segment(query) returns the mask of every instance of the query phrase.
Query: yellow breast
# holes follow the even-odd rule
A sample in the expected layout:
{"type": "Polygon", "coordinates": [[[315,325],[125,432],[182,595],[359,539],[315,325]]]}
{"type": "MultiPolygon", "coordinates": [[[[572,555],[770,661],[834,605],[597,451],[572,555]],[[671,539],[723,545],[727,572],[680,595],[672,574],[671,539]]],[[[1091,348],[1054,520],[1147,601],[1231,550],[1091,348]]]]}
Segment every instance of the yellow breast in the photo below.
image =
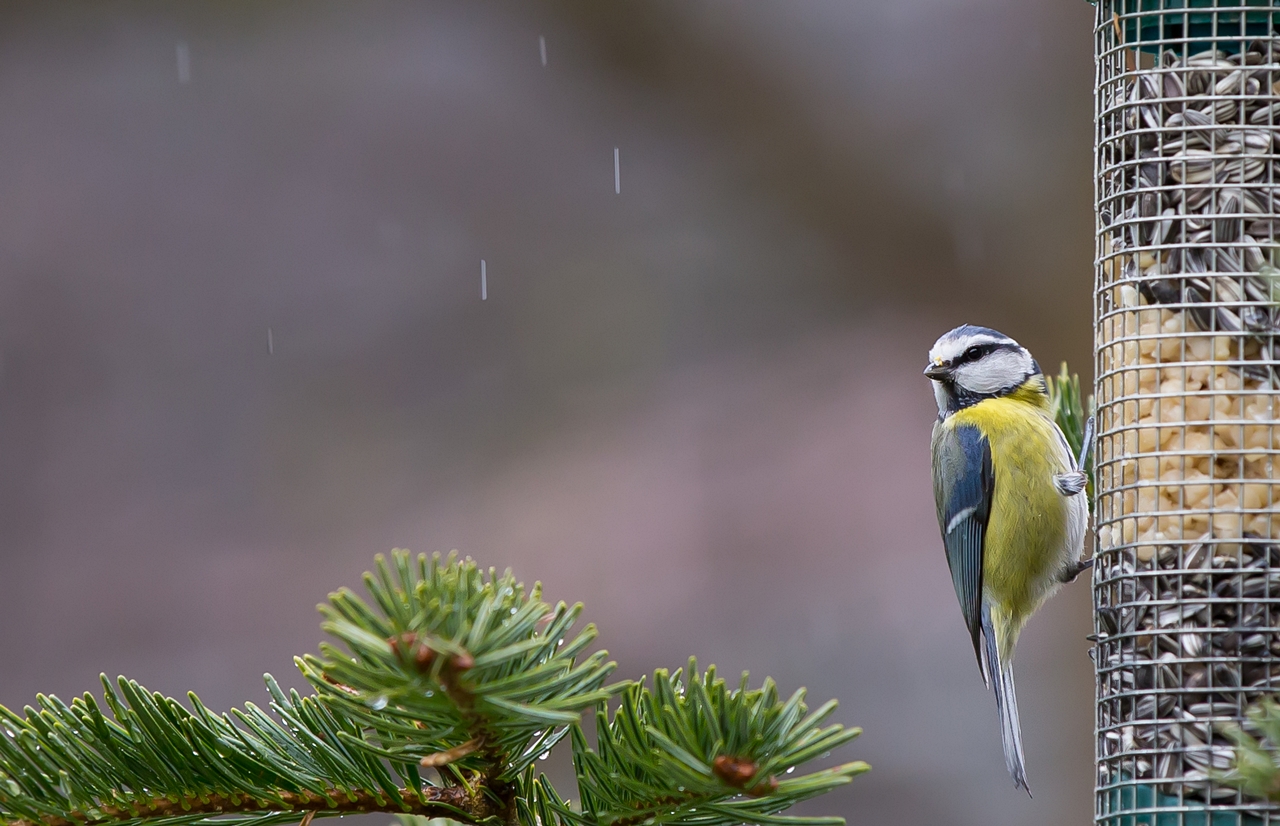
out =
{"type": "Polygon", "coordinates": [[[984,595],[994,610],[1005,615],[1011,623],[1013,634],[1056,587],[1058,572],[1076,549],[1068,548],[1068,501],[1053,484],[1055,475],[1072,470],[1071,460],[1041,395],[1021,392],[985,400],[954,413],[954,425],[975,425],[989,440],[995,474],[994,496],[984,546],[984,595]]]}

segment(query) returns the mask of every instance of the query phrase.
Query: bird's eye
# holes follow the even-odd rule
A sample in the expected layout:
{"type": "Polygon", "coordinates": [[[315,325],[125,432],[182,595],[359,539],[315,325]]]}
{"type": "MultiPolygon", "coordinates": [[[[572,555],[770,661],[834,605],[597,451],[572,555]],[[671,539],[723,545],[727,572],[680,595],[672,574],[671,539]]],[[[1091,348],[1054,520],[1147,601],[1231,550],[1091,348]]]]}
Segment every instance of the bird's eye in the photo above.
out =
{"type": "Polygon", "coordinates": [[[981,348],[975,345],[967,349],[964,355],[966,359],[975,360],[981,355],[981,348]]]}

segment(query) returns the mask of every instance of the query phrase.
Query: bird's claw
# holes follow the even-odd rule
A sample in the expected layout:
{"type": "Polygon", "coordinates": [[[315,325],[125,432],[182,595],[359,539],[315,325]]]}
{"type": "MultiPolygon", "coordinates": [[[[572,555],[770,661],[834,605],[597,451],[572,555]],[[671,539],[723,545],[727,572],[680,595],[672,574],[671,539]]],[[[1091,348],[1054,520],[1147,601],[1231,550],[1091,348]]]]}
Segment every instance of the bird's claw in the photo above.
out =
{"type": "Polygon", "coordinates": [[[1066,565],[1059,575],[1059,581],[1064,584],[1072,582],[1079,577],[1080,574],[1094,566],[1094,559],[1091,557],[1086,559],[1082,559],[1066,565]]]}
{"type": "Polygon", "coordinates": [[[1084,471],[1089,459],[1093,444],[1095,432],[1095,418],[1091,415],[1085,422],[1080,454],[1076,461],[1076,466],[1077,470],[1084,471]]]}

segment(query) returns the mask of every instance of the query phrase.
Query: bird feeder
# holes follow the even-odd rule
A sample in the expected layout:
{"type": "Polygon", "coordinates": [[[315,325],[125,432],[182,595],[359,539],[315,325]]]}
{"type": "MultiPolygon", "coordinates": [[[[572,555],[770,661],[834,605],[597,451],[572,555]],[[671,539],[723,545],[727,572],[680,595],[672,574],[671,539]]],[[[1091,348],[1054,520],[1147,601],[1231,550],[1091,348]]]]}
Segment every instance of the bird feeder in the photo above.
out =
{"type": "Polygon", "coordinates": [[[1197,826],[1280,824],[1280,809],[1220,781],[1234,755],[1223,728],[1242,722],[1248,705],[1280,688],[1280,271],[1280,19],[1280,1],[1227,3],[1214,0],[1098,0],[1095,27],[1095,395],[1097,408],[1095,613],[1097,702],[1095,823],[1111,826],[1197,826]]]}

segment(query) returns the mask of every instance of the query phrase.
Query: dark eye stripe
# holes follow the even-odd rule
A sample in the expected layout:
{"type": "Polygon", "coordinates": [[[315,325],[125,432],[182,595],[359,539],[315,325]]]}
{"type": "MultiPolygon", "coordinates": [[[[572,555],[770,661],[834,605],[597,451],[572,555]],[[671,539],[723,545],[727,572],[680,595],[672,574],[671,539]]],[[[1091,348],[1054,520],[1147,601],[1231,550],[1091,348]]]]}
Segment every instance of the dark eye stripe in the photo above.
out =
{"type": "Polygon", "coordinates": [[[990,354],[999,350],[1017,351],[1021,348],[1017,344],[1010,342],[989,342],[983,344],[973,345],[966,349],[954,359],[954,364],[970,363],[981,359],[990,354]]]}
{"type": "Polygon", "coordinates": [[[988,354],[994,351],[997,345],[993,343],[974,345],[966,348],[956,360],[956,364],[976,361],[988,354]]]}

